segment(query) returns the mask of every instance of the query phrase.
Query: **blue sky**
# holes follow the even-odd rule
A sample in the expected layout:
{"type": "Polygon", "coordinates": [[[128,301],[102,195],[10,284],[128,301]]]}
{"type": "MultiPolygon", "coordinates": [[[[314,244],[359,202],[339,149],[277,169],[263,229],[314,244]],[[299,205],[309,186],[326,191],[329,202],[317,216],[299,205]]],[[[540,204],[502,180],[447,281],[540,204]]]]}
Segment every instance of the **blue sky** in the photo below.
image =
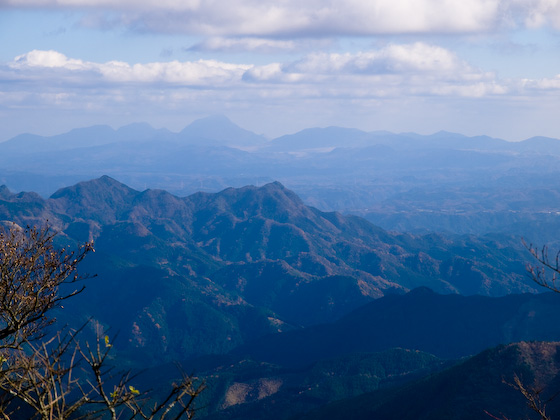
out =
{"type": "Polygon", "coordinates": [[[273,137],[310,127],[336,125],[370,130],[411,131],[425,134],[445,130],[471,135],[485,134],[516,141],[537,135],[560,137],[560,0],[91,0],[0,0],[0,142],[23,132],[50,135],[93,124],[108,124],[116,128],[139,120],[178,131],[194,120],[212,114],[223,114],[245,128],[273,137]]]}

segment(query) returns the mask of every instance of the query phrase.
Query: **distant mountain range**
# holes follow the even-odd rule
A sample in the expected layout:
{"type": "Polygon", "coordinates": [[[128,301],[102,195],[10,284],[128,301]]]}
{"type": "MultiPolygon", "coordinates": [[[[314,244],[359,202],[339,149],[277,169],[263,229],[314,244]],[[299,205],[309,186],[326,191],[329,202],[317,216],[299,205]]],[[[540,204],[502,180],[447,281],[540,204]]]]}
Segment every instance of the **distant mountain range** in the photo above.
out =
{"type": "Polygon", "coordinates": [[[117,129],[101,126],[77,129],[61,135],[46,137],[24,134],[0,144],[0,184],[5,184],[13,191],[35,191],[45,197],[65,186],[104,175],[118,179],[136,189],[163,189],[181,197],[200,191],[217,192],[227,187],[239,187],[279,181],[294,191],[308,204],[325,211],[333,210],[360,215],[387,229],[422,232],[431,231],[480,234],[498,232],[523,236],[534,242],[553,242],[558,239],[554,232],[559,228],[560,188],[552,181],[560,176],[560,140],[536,137],[515,143],[485,136],[469,137],[445,131],[425,136],[411,133],[368,132],[342,127],[312,128],[270,140],[237,126],[223,116],[213,116],[194,122],[178,133],[153,128],[146,124],[134,124],[117,129]]]}

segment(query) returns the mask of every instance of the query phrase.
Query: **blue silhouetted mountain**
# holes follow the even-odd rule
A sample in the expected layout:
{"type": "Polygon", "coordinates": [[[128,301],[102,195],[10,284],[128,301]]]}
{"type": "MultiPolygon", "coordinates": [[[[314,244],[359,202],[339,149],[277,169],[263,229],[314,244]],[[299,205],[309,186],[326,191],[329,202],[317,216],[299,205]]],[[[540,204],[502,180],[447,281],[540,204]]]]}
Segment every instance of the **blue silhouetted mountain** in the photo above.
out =
{"type": "MultiPolygon", "coordinates": [[[[327,150],[338,148],[352,147],[353,148],[372,145],[376,136],[360,130],[340,127],[329,127],[325,128],[312,128],[303,130],[294,134],[286,135],[277,138],[273,140],[267,145],[267,149],[277,151],[291,152],[310,149],[327,150]]],[[[384,135],[390,137],[394,135],[389,133],[384,135]]]]}
{"type": "Polygon", "coordinates": [[[198,142],[237,147],[249,147],[262,146],[266,141],[265,137],[244,129],[231,122],[228,118],[222,115],[216,115],[203,118],[195,121],[186,127],[179,133],[179,137],[194,142],[198,142]]]}
{"type": "Polygon", "coordinates": [[[536,137],[519,142],[509,142],[483,135],[471,137],[443,131],[428,135],[375,131],[369,132],[343,127],[311,128],[268,141],[261,136],[239,127],[223,116],[214,116],[195,121],[178,134],[139,123],[115,129],[107,126],[92,126],[49,137],[24,134],[0,144],[0,183],[16,191],[34,191],[46,197],[62,187],[107,174],[138,190],[163,189],[179,196],[189,195],[199,191],[218,192],[226,188],[280,181],[298,194],[306,203],[323,210],[332,210],[359,215],[386,229],[420,233],[430,231],[475,234],[496,233],[521,236],[536,242],[555,242],[560,221],[557,216],[560,194],[551,181],[560,175],[560,140],[536,137]]]}
{"type": "Polygon", "coordinates": [[[106,145],[119,142],[142,142],[156,138],[163,139],[167,139],[172,134],[168,130],[162,129],[155,129],[148,124],[144,123],[136,123],[124,126],[116,130],[106,125],[99,125],[83,128],[75,129],[63,134],[47,137],[30,134],[23,134],[0,144],[0,149],[5,153],[17,153],[25,155],[32,155],[43,152],[47,152],[80,149],[106,145]]]}

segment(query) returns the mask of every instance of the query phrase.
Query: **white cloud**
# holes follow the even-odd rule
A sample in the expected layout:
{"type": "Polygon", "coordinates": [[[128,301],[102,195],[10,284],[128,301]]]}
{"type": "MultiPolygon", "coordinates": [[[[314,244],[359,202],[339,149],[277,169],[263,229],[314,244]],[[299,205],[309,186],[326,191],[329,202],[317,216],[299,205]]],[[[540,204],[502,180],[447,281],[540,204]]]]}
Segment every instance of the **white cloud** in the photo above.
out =
{"type": "MultiPolygon", "coordinates": [[[[71,59],[56,51],[44,51],[35,50],[17,57],[8,66],[15,69],[24,70],[23,78],[27,69],[35,78],[37,74],[32,70],[45,69],[57,69],[64,70],[65,74],[58,74],[59,78],[67,77],[67,71],[71,72],[78,78],[82,72],[82,83],[87,84],[91,83],[89,72],[93,72],[107,82],[128,83],[132,82],[181,84],[188,85],[209,85],[214,87],[240,80],[244,72],[249,69],[251,65],[233,64],[212,60],[200,60],[188,62],[173,61],[131,65],[125,62],[113,61],[102,63],[85,62],[81,60],[71,59]]],[[[58,77],[52,71],[47,77],[58,77]]]]}
{"type": "Polygon", "coordinates": [[[400,45],[389,45],[382,49],[356,53],[335,54],[321,53],[309,55],[298,61],[291,63],[275,63],[250,68],[243,77],[246,82],[260,86],[260,90],[266,90],[263,86],[280,85],[294,97],[353,98],[405,98],[413,96],[423,96],[457,98],[480,98],[506,95],[518,90],[516,86],[504,81],[497,80],[495,74],[474,68],[446,49],[422,43],[400,45]]]}
{"type": "Polygon", "coordinates": [[[214,60],[200,60],[192,62],[180,62],[176,61],[161,63],[138,64],[130,65],[126,63],[114,61],[103,64],[99,68],[100,73],[108,80],[118,82],[163,82],[176,84],[203,85],[219,86],[240,79],[242,75],[250,66],[224,63],[214,60]]]}
{"type": "Polygon", "coordinates": [[[560,0],[513,0],[514,6],[512,7],[518,14],[524,18],[524,24],[530,28],[535,28],[547,25],[550,25],[556,29],[560,29],[560,0]]]}
{"type": "Polygon", "coordinates": [[[440,47],[419,42],[412,44],[393,44],[379,50],[362,52],[356,54],[320,53],[310,55],[303,59],[294,63],[286,68],[287,71],[319,74],[342,73],[384,74],[393,73],[422,72],[433,72],[438,73],[451,72],[469,68],[467,64],[461,61],[450,51],[440,47]]]}
{"type": "Polygon", "coordinates": [[[366,118],[368,107],[382,107],[389,104],[395,115],[413,102],[419,112],[430,113],[430,107],[446,108],[445,104],[466,101],[471,104],[482,103],[488,99],[514,104],[520,101],[527,106],[541,103],[544,96],[554,100],[560,89],[560,77],[538,80],[500,80],[492,73],[476,68],[445,48],[424,43],[391,44],[379,49],[343,54],[310,54],[296,61],[270,63],[265,65],[241,64],[212,60],[154,62],[145,64],[114,61],[99,63],[69,57],[56,51],[32,51],[18,56],[10,62],[0,66],[0,113],[14,115],[21,109],[31,112],[67,115],[97,115],[98,122],[114,120],[118,115],[179,116],[185,111],[195,109],[200,113],[232,113],[266,116],[265,110],[280,117],[282,112],[297,120],[315,111],[316,116],[361,115],[366,118]]]}
{"type": "Polygon", "coordinates": [[[33,67],[56,68],[65,68],[71,70],[85,70],[91,66],[80,60],[73,59],[69,59],[64,55],[56,51],[50,50],[48,51],[34,50],[30,52],[16,57],[11,65],[13,67],[33,67]]]}
{"type": "Polygon", "coordinates": [[[495,22],[497,6],[497,0],[464,0],[460,3],[456,1],[416,0],[379,0],[374,3],[355,0],[333,0],[326,2],[319,0],[300,1],[288,0],[282,2],[247,0],[232,0],[225,3],[214,0],[207,0],[195,8],[181,9],[174,9],[169,14],[167,9],[157,8],[153,12],[133,15],[123,13],[117,18],[113,17],[112,22],[148,31],[165,32],[176,32],[218,35],[272,36],[281,35],[297,35],[314,36],[337,35],[364,35],[393,33],[460,32],[475,32],[488,30],[495,22]]]}
{"type": "Polygon", "coordinates": [[[83,23],[92,26],[125,26],[135,30],[200,34],[215,36],[250,36],[254,41],[245,41],[247,46],[259,44],[258,38],[279,35],[291,35],[320,36],[419,33],[478,33],[492,31],[508,25],[524,26],[532,28],[548,25],[560,30],[560,0],[328,0],[282,0],[156,0],[0,0],[0,7],[25,8],[78,8],[88,13],[83,23]]]}
{"type": "Polygon", "coordinates": [[[190,48],[190,50],[221,51],[251,51],[266,52],[287,50],[289,51],[295,49],[295,42],[291,40],[272,40],[261,38],[235,38],[211,37],[196,45],[190,48]]]}
{"type": "Polygon", "coordinates": [[[323,95],[384,97],[389,96],[425,95],[469,97],[480,97],[488,95],[503,95],[509,91],[509,87],[496,80],[495,75],[472,67],[447,49],[423,43],[403,44],[393,44],[381,49],[362,52],[353,54],[323,53],[310,54],[302,59],[291,63],[274,63],[250,68],[244,73],[243,80],[255,84],[279,84],[295,86],[312,85],[319,86],[324,90],[323,95]]]}
{"type": "Polygon", "coordinates": [[[520,82],[524,88],[538,90],[547,92],[555,94],[558,94],[558,90],[560,90],[560,74],[552,78],[544,78],[536,80],[525,79],[520,82]]]}
{"type": "Polygon", "coordinates": [[[122,61],[112,61],[99,63],[70,58],[59,52],[35,50],[18,56],[12,61],[0,67],[0,82],[18,81],[40,86],[94,86],[99,89],[142,84],[148,89],[152,88],[160,90],[164,96],[167,89],[171,92],[176,86],[201,87],[210,90],[226,88],[239,91],[274,90],[281,84],[285,90],[316,87],[325,94],[356,95],[361,96],[363,92],[374,96],[378,91],[382,95],[432,94],[436,95],[471,96],[470,88],[477,93],[473,96],[501,95],[525,89],[537,89],[556,88],[559,78],[536,80],[498,80],[494,73],[475,68],[447,49],[434,45],[419,42],[410,44],[390,44],[383,48],[355,53],[313,53],[293,62],[279,62],[262,65],[230,63],[216,60],[172,61],[133,64],[122,61]]]}
{"type": "Polygon", "coordinates": [[[408,44],[392,44],[380,49],[350,54],[322,53],[310,54],[297,61],[262,65],[228,63],[215,60],[202,60],[182,62],[176,61],[129,64],[120,60],[98,63],[69,58],[57,51],[43,51],[35,50],[17,57],[0,71],[0,79],[21,81],[37,85],[37,89],[47,89],[50,95],[55,86],[63,94],[66,86],[69,90],[76,87],[103,89],[126,89],[127,85],[143,85],[145,89],[156,89],[159,95],[171,95],[176,87],[203,87],[209,91],[221,91],[224,87],[242,97],[254,95],[277,95],[279,87],[294,97],[310,94],[315,97],[328,96],[361,97],[421,95],[467,96],[502,95],[508,93],[512,88],[504,82],[497,81],[494,74],[474,68],[443,47],[420,43],[408,44]]]}

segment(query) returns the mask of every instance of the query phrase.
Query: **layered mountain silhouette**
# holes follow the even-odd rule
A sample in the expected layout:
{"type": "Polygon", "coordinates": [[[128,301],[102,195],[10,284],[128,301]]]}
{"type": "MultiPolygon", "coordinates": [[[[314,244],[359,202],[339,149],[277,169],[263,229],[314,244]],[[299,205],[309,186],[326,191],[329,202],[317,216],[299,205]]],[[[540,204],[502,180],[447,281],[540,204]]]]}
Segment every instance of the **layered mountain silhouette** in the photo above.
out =
{"type": "Polygon", "coordinates": [[[311,128],[269,140],[238,126],[223,116],[211,116],[193,122],[177,133],[140,123],[114,129],[107,126],[93,126],[50,137],[23,134],[0,144],[0,182],[15,191],[25,190],[34,191],[46,198],[59,188],[106,174],[138,190],[163,189],[181,197],[200,191],[218,192],[226,188],[255,184],[261,185],[277,180],[297,193],[306,203],[322,210],[332,210],[359,215],[386,229],[423,233],[430,231],[477,234],[496,233],[517,234],[537,243],[555,242],[558,236],[554,234],[560,224],[557,212],[560,202],[560,193],[552,181],[560,175],[560,140],[536,136],[521,142],[510,142],[485,136],[469,137],[454,133],[440,132],[430,135],[409,133],[369,132],[343,127],[311,128]]]}
{"type": "Polygon", "coordinates": [[[222,115],[214,115],[195,121],[186,127],[179,133],[179,137],[187,141],[196,142],[205,141],[237,148],[252,148],[262,146],[266,141],[265,137],[244,129],[231,122],[228,118],[222,115]]]}
{"type": "MultiPolygon", "coordinates": [[[[311,411],[337,399],[353,397],[355,416],[391,416],[390,408],[412,391],[426,399],[468,371],[488,368],[487,359],[516,368],[518,352],[529,362],[554,351],[548,347],[500,347],[444,372],[448,360],[470,356],[488,347],[523,340],[558,340],[559,295],[518,293],[538,291],[524,271],[529,255],[516,239],[429,234],[417,235],[389,232],[361,218],[312,208],[279,182],[179,197],[162,190],[136,190],[107,176],[60,189],[47,199],[30,192],[16,193],[0,186],[0,221],[28,225],[47,223],[60,232],[56,241],[67,246],[94,239],[97,252],[84,260],[81,270],[99,275],[86,283],[86,292],[66,302],[57,316],[59,325],[81,326],[88,319],[116,337],[114,343],[118,358],[132,365],[153,366],[163,376],[150,378],[151,386],[167,379],[161,363],[180,359],[210,382],[208,399],[216,410],[205,413],[216,418],[257,418],[265,412],[269,418],[325,414],[311,411]],[[288,401],[298,402],[284,413],[273,408],[288,401]],[[414,383],[421,375],[440,371],[426,382],[414,383]],[[396,392],[385,387],[410,383],[396,392]]],[[[476,419],[475,408],[497,413],[517,392],[493,405],[481,397],[480,404],[465,405],[464,411],[476,419]]],[[[450,412],[447,404],[434,405],[433,419],[450,412]]],[[[410,404],[410,412],[418,413],[427,408],[410,404]]],[[[348,409],[343,401],[332,407],[332,411],[348,409]]],[[[494,389],[481,387],[486,392],[504,392],[494,389]]]]}
{"type": "Polygon", "coordinates": [[[525,274],[526,253],[517,243],[509,246],[490,240],[462,237],[451,239],[435,235],[419,236],[390,233],[360,218],[325,212],[306,206],[297,195],[276,182],[259,187],[230,188],[218,193],[199,193],[180,198],[161,190],[137,191],[107,176],[61,189],[46,200],[33,193],[11,193],[6,187],[0,190],[0,218],[24,225],[48,222],[62,233],[57,240],[77,243],[94,239],[97,252],[82,265],[85,271],[98,274],[98,279],[89,283],[87,297],[80,297],[69,303],[83,318],[92,317],[119,330],[130,351],[138,355],[156,352],[161,360],[211,353],[222,353],[264,334],[332,321],[369,301],[387,294],[401,293],[419,286],[427,286],[441,293],[479,294],[494,296],[536,290],[525,274]]]}

